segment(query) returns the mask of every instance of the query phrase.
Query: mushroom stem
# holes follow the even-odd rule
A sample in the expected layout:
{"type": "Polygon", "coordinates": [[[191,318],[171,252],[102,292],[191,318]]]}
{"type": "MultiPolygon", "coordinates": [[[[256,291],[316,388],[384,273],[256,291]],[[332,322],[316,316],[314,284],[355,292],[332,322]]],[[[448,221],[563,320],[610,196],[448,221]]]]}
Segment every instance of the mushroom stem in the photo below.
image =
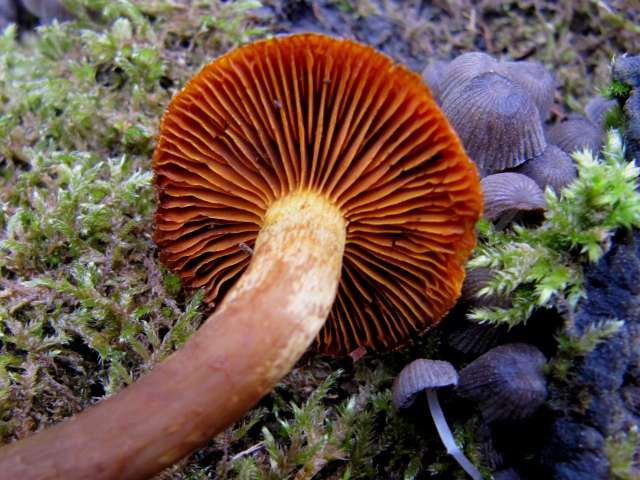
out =
{"type": "Polygon", "coordinates": [[[1,478],[30,479],[58,478],[73,479],[138,479],[148,477],[177,461],[227,427],[258,402],[290,370],[318,333],[330,311],[337,290],[346,238],[346,222],[338,209],[322,196],[309,193],[292,193],[275,201],[266,212],[262,229],[257,238],[253,257],[247,270],[219,307],[185,345],[151,372],[118,394],[103,401],[74,418],[0,450],[0,473],[1,478]]]}
{"type": "Polygon", "coordinates": [[[427,391],[427,398],[430,412],[439,435],[447,450],[447,453],[452,456],[468,475],[474,480],[482,480],[482,476],[478,470],[464,454],[458,446],[448,425],[438,399],[437,394],[432,388],[427,391]]]}

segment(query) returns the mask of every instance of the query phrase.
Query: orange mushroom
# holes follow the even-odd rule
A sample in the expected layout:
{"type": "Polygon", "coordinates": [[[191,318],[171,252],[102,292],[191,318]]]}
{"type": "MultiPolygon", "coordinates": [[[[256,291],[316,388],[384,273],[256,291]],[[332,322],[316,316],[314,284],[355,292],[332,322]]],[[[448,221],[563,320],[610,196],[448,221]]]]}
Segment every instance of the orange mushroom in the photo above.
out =
{"type": "Polygon", "coordinates": [[[168,466],[227,427],[273,388],[314,340],[319,351],[341,355],[361,346],[371,349],[392,349],[439,321],[457,300],[464,274],[463,264],[475,243],[474,224],[482,212],[478,173],[420,77],[363,44],[312,34],[303,34],[257,42],[230,52],[209,64],[175,97],[163,118],[153,163],[159,202],[155,235],[163,262],[180,274],[187,288],[205,288],[207,302],[217,309],[183,348],[134,384],[68,422],[0,450],[0,471],[15,478],[40,477],[55,472],[61,478],[144,478],[168,466]]]}

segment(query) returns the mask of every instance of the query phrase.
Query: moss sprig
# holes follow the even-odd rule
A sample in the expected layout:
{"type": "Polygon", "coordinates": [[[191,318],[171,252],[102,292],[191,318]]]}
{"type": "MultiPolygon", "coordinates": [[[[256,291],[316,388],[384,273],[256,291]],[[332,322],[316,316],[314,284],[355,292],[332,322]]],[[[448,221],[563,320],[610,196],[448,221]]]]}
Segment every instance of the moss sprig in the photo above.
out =
{"type": "Polygon", "coordinates": [[[481,223],[479,229],[479,246],[474,257],[469,263],[469,268],[488,267],[495,272],[494,278],[477,295],[509,296],[511,303],[508,308],[477,308],[471,311],[470,318],[478,321],[512,326],[526,322],[536,308],[553,306],[558,302],[574,307],[584,295],[582,267],[584,262],[597,262],[610,247],[612,235],[619,229],[627,229],[640,226],[640,193],[636,190],[640,171],[634,162],[627,162],[624,157],[624,149],[619,133],[611,130],[600,156],[593,154],[589,149],[573,153],[579,175],[575,181],[558,194],[546,189],[547,211],[543,224],[533,230],[517,225],[508,230],[497,231],[488,223],[481,223]]]}

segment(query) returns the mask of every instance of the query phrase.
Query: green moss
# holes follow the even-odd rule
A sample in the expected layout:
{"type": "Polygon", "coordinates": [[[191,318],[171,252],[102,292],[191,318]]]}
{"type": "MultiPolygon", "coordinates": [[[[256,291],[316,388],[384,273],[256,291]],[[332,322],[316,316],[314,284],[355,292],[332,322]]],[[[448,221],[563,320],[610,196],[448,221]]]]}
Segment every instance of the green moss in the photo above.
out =
{"type": "Polygon", "coordinates": [[[637,479],[640,474],[640,463],[637,459],[640,454],[640,435],[637,428],[634,427],[628,431],[607,438],[605,442],[605,451],[609,461],[611,477],[614,480],[630,480],[637,479]]]}
{"type": "Polygon", "coordinates": [[[569,379],[576,357],[581,357],[587,355],[591,352],[600,344],[617,333],[624,324],[624,321],[616,320],[610,320],[598,324],[590,325],[583,333],[579,335],[573,332],[573,326],[569,320],[565,325],[563,332],[557,335],[556,339],[558,347],[556,354],[546,366],[546,373],[554,380],[561,382],[565,382],[569,379]]]}
{"type": "Polygon", "coordinates": [[[202,318],[200,293],[184,299],[178,278],[159,268],[151,236],[154,197],[150,159],[159,120],[175,89],[211,57],[263,31],[245,18],[247,9],[258,5],[254,2],[146,2],[68,1],[78,21],[41,27],[35,32],[19,33],[11,26],[0,35],[0,102],[3,114],[0,120],[0,225],[3,229],[0,238],[0,439],[8,441],[81,410],[100,397],[114,393],[176,349],[194,332],[202,318]],[[190,44],[188,49],[176,43],[176,35],[190,44]],[[217,23],[207,22],[206,16],[217,18],[217,23]]]}
{"type": "Polygon", "coordinates": [[[636,188],[640,170],[634,164],[626,161],[620,135],[614,131],[610,131],[600,159],[588,150],[572,154],[578,168],[578,178],[558,195],[548,189],[546,193],[547,209],[545,220],[539,228],[529,229],[519,226],[503,231],[497,231],[487,223],[480,224],[480,242],[474,257],[469,263],[469,267],[488,267],[496,271],[492,280],[479,294],[509,296],[511,303],[509,308],[477,308],[469,314],[474,320],[512,326],[526,322],[535,309],[559,305],[573,307],[584,294],[582,282],[582,263],[595,262],[609,249],[611,236],[619,229],[628,229],[640,226],[640,194],[636,188]]]}
{"type": "MultiPolygon", "coordinates": [[[[22,32],[10,27],[0,35],[0,286],[0,441],[5,442],[20,438],[45,425],[58,422],[126,386],[181,345],[203,321],[202,293],[183,292],[179,278],[160,267],[152,239],[154,200],[149,162],[159,121],[172,95],[209,60],[233,47],[268,34],[276,19],[255,20],[251,9],[260,5],[257,1],[107,0],[64,0],[78,20],[22,32]]],[[[310,357],[302,362],[261,405],[203,449],[166,472],[163,478],[283,478],[295,476],[322,478],[416,478],[430,470],[448,478],[463,478],[460,470],[441,447],[429,417],[398,416],[391,407],[389,388],[393,377],[411,358],[437,356],[442,338],[435,333],[403,351],[382,356],[368,355],[356,364],[310,357]],[[342,367],[342,374],[327,375],[342,367]]],[[[638,49],[638,41],[624,30],[602,21],[603,13],[591,2],[560,2],[541,7],[539,2],[503,2],[497,7],[452,2],[414,12],[411,2],[404,2],[399,11],[393,3],[363,1],[334,3],[359,21],[372,14],[388,17],[402,37],[393,37],[410,55],[443,58],[482,46],[491,54],[538,59],[555,70],[562,82],[561,94],[569,105],[578,105],[593,85],[605,83],[608,60],[615,51],[638,49]]],[[[583,245],[597,253],[606,248],[606,242],[588,236],[570,245],[571,263],[557,245],[551,249],[560,260],[549,284],[537,280],[554,265],[527,233],[512,248],[537,251],[537,258],[545,258],[527,284],[519,284],[516,273],[530,268],[504,256],[505,284],[522,297],[522,311],[546,298],[550,302],[562,295],[570,296],[583,245]]],[[[473,417],[455,419],[453,430],[469,456],[478,460],[473,417]]],[[[484,226],[485,245],[503,248],[509,238],[484,226]]]]}
{"type": "Polygon", "coordinates": [[[632,90],[631,86],[616,80],[612,80],[607,86],[600,90],[600,94],[606,98],[613,99],[620,99],[624,100],[628,97],[632,90]]]}
{"type": "Polygon", "coordinates": [[[622,132],[624,131],[626,121],[625,116],[622,109],[620,105],[616,105],[606,113],[603,124],[604,128],[608,130],[612,129],[616,129],[622,132]]]}

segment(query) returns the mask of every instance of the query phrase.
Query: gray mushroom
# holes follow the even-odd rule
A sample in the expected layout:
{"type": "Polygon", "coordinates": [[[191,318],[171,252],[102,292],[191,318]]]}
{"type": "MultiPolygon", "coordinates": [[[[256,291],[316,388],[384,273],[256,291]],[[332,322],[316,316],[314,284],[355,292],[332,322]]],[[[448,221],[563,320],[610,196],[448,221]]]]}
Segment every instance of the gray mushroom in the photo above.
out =
{"type": "Polygon", "coordinates": [[[631,56],[625,55],[624,56],[618,57],[615,62],[612,69],[612,74],[613,78],[630,86],[636,88],[640,88],[640,55],[631,56]]]}
{"type": "Polygon", "coordinates": [[[542,213],[547,205],[543,192],[534,180],[520,173],[506,172],[487,176],[481,180],[481,188],[484,198],[484,218],[496,222],[497,228],[503,228],[511,222],[528,213],[542,213]]]}
{"type": "Polygon", "coordinates": [[[415,402],[417,395],[424,391],[426,394],[430,412],[439,435],[448,452],[473,480],[481,480],[482,476],[477,469],[464,454],[457,445],[445,418],[437,396],[436,389],[456,385],[458,379],[458,375],[454,367],[449,362],[434,360],[418,359],[405,366],[393,383],[392,395],[393,405],[396,410],[408,408],[415,402]]]}
{"type": "Polygon", "coordinates": [[[566,121],[553,125],[547,132],[547,141],[552,144],[556,145],[564,151],[570,154],[577,150],[588,148],[595,154],[599,153],[602,142],[602,132],[599,128],[586,118],[581,116],[573,116],[566,121]]]}
{"type": "Polygon", "coordinates": [[[501,451],[497,447],[496,442],[495,433],[489,424],[483,422],[479,427],[477,433],[477,438],[479,442],[479,450],[485,464],[493,471],[503,468],[504,464],[504,457],[501,451]]]}
{"type": "MultiPolygon", "coordinates": [[[[447,344],[458,351],[467,354],[479,354],[496,345],[507,331],[502,325],[483,324],[472,321],[464,320],[451,327],[447,337],[447,344]]],[[[490,268],[481,267],[471,269],[467,268],[461,290],[460,301],[469,307],[498,307],[505,308],[509,306],[509,299],[502,296],[493,294],[489,295],[477,295],[495,275],[490,268]]]]}
{"type": "Polygon", "coordinates": [[[624,107],[624,111],[626,116],[626,120],[624,134],[624,140],[627,147],[627,156],[629,159],[640,158],[640,89],[634,89],[626,101],[624,107]]]}
{"type": "Polygon", "coordinates": [[[423,80],[427,83],[435,99],[439,104],[441,101],[441,96],[444,80],[449,62],[444,60],[434,60],[425,67],[422,73],[423,80]]]}
{"type": "Polygon", "coordinates": [[[10,0],[0,0],[0,32],[5,29],[8,25],[17,21],[17,14],[16,7],[14,2],[10,0]]]}
{"type": "Polygon", "coordinates": [[[478,307],[498,306],[505,307],[509,304],[507,299],[498,295],[478,295],[481,290],[487,286],[490,281],[494,278],[495,273],[490,268],[482,267],[476,268],[466,268],[465,277],[461,289],[461,293],[460,300],[471,306],[478,307]]]}
{"type": "Polygon", "coordinates": [[[459,56],[450,63],[442,79],[443,86],[440,90],[442,100],[457,96],[465,88],[469,81],[485,73],[497,73],[519,85],[530,95],[537,107],[542,120],[546,119],[553,103],[555,91],[555,78],[541,63],[529,61],[499,61],[482,52],[469,52],[459,56]]]}
{"type": "Polygon", "coordinates": [[[442,108],[460,137],[467,152],[484,175],[515,167],[529,159],[542,154],[546,145],[538,111],[530,96],[522,88],[506,78],[495,73],[485,73],[468,82],[463,90],[457,96],[443,96],[442,108]]]}
{"type": "Polygon", "coordinates": [[[493,473],[493,480],[521,480],[522,478],[514,468],[508,468],[497,471],[493,473]]]}
{"type": "Polygon", "coordinates": [[[443,77],[440,97],[443,102],[447,99],[452,99],[458,96],[463,87],[470,81],[485,73],[497,71],[499,62],[489,55],[481,52],[469,52],[460,55],[450,62],[443,77]]]}
{"type": "Polygon", "coordinates": [[[521,419],[531,416],[544,402],[547,396],[546,381],[542,371],[546,361],[543,354],[536,347],[521,343],[513,343],[496,347],[469,364],[460,372],[459,381],[456,390],[459,395],[476,403],[485,419],[490,422],[507,419],[521,419]]]}
{"type": "Polygon", "coordinates": [[[42,24],[51,24],[54,20],[63,21],[73,20],[73,16],[67,9],[61,0],[22,0],[23,5],[27,10],[38,18],[42,24]]]}
{"type": "Polygon", "coordinates": [[[464,354],[472,354],[479,355],[498,344],[503,338],[507,332],[507,328],[502,325],[495,325],[484,323],[478,323],[474,321],[466,320],[459,325],[452,328],[451,332],[447,335],[447,344],[455,350],[464,354]]]}
{"type": "Polygon", "coordinates": [[[500,63],[498,72],[524,88],[534,101],[539,112],[541,120],[545,120],[549,115],[550,109],[553,104],[556,86],[555,78],[541,63],[530,61],[509,61],[500,63]]]}
{"type": "Polygon", "coordinates": [[[617,101],[607,99],[599,95],[590,98],[585,107],[585,112],[587,117],[593,124],[601,129],[604,129],[606,117],[609,112],[617,106],[617,101]]]}
{"type": "Polygon", "coordinates": [[[557,146],[549,144],[544,153],[540,156],[529,160],[515,169],[516,172],[523,174],[534,180],[539,187],[544,190],[548,185],[554,192],[559,192],[570,183],[577,178],[577,170],[573,161],[569,155],[557,146]]]}

